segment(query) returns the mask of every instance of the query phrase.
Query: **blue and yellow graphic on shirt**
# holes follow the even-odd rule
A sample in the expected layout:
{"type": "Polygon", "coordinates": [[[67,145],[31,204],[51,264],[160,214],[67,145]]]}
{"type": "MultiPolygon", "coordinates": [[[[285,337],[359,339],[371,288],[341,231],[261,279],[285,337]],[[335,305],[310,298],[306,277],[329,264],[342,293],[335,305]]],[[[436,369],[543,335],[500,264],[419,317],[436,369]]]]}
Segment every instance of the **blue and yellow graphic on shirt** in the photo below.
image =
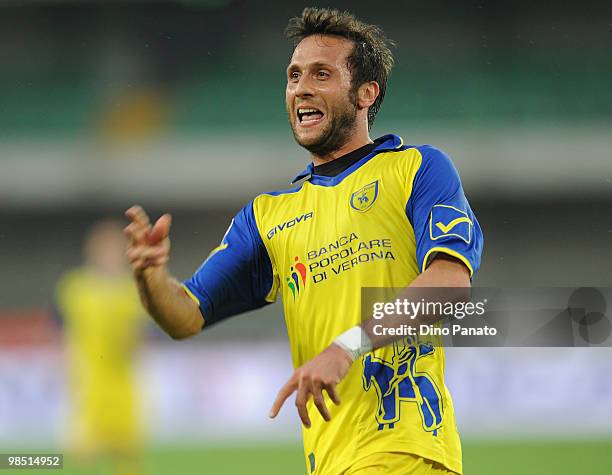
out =
{"type": "Polygon", "coordinates": [[[429,225],[430,229],[430,240],[438,240],[447,237],[457,237],[469,244],[471,240],[472,230],[473,223],[465,211],[446,204],[433,205],[431,212],[429,225]]]}
{"type": "MultiPolygon", "coordinates": [[[[456,169],[446,155],[432,146],[404,146],[399,136],[389,135],[382,138],[372,152],[335,177],[317,176],[312,165],[297,178],[305,180],[291,190],[261,194],[240,211],[224,240],[226,248],[210,257],[185,284],[198,301],[207,326],[230,316],[271,303],[281,294],[294,367],[299,367],[320,353],[342,332],[361,322],[361,289],[365,287],[401,288],[409,285],[439,252],[449,254],[463,262],[472,274],[479,268],[482,245],[482,233],[465,197],[456,169]]],[[[303,431],[305,457],[311,454],[316,458],[316,475],[338,474],[349,468],[357,458],[384,452],[410,453],[441,463],[450,470],[461,473],[461,450],[451,398],[444,384],[444,352],[442,348],[407,342],[402,347],[396,345],[376,350],[355,363],[338,387],[342,404],[338,406],[327,400],[332,419],[325,423],[311,400],[308,407],[313,427],[303,431]]]]}
{"type": "Polygon", "coordinates": [[[415,403],[421,416],[424,430],[436,434],[437,429],[442,425],[443,406],[440,393],[434,382],[427,373],[417,373],[415,370],[418,359],[433,354],[435,349],[431,344],[413,343],[408,338],[393,343],[393,355],[390,363],[371,354],[366,355],[363,361],[363,383],[366,391],[374,387],[378,396],[378,408],[376,412],[376,419],[379,425],[378,430],[386,428],[394,429],[396,423],[401,420],[402,403],[406,402],[415,403]]]}
{"type": "Polygon", "coordinates": [[[378,195],[379,186],[378,185],[378,179],[360,189],[352,194],[350,200],[350,206],[354,209],[358,211],[367,211],[375,202],[378,195]]]}

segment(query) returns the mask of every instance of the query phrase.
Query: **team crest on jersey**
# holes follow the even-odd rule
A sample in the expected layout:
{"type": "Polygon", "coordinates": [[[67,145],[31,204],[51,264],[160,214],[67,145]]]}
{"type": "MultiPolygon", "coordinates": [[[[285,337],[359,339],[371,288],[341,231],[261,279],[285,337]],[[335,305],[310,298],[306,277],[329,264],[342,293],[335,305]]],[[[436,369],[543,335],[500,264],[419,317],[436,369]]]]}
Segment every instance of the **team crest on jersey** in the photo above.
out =
{"type": "Polygon", "coordinates": [[[363,212],[367,211],[374,203],[378,197],[379,189],[379,181],[377,180],[367,185],[366,185],[353,193],[350,198],[350,207],[358,211],[363,212]]]}
{"type": "Polygon", "coordinates": [[[375,417],[378,424],[378,430],[382,430],[386,427],[392,430],[401,418],[401,410],[410,409],[401,403],[412,403],[416,405],[421,417],[424,430],[437,436],[437,429],[441,427],[444,409],[439,390],[427,373],[419,372],[414,369],[419,359],[433,354],[435,350],[432,345],[419,343],[410,343],[409,338],[394,343],[393,348],[394,353],[390,363],[369,353],[363,360],[363,384],[366,392],[374,385],[378,399],[378,405],[375,417]]]}
{"type": "Polygon", "coordinates": [[[290,275],[286,279],[287,285],[291,291],[295,303],[297,298],[304,289],[306,285],[306,280],[307,270],[305,265],[299,261],[298,256],[295,256],[293,264],[290,269],[290,275]]]}

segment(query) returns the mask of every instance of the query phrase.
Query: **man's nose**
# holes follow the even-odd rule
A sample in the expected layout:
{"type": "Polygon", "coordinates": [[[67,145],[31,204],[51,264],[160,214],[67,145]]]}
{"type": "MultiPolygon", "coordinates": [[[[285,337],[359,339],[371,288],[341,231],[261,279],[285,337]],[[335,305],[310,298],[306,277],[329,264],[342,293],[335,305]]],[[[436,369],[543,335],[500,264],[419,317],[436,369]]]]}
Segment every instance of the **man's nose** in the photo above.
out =
{"type": "Polygon", "coordinates": [[[303,74],[299,79],[296,88],[295,92],[296,96],[301,96],[299,97],[308,96],[313,96],[312,78],[307,74],[303,74]]]}

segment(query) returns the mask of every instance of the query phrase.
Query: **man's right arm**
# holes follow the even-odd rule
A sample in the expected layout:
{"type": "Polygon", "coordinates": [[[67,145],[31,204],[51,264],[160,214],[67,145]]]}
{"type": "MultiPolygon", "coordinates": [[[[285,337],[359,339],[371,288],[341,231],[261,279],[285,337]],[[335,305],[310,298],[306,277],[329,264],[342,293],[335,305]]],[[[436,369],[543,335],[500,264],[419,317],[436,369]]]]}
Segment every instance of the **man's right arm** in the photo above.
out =
{"type": "Polygon", "coordinates": [[[197,334],[203,329],[204,321],[198,305],[192,298],[188,296],[180,283],[168,273],[165,267],[155,268],[150,267],[142,272],[136,279],[141,300],[146,310],[163,330],[174,339],[183,339],[197,334]]]}
{"type": "Polygon", "coordinates": [[[144,307],[162,329],[174,339],[183,339],[199,333],[203,326],[204,321],[197,302],[187,294],[182,286],[167,270],[166,265],[169,259],[170,247],[169,233],[171,222],[171,216],[166,214],[159,218],[156,223],[152,226],[146,213],[140,206],[133,206],[125,212],[131,222],[124,230],[130,241],[127,253],[138,288],[139,294],[144,307]]]}

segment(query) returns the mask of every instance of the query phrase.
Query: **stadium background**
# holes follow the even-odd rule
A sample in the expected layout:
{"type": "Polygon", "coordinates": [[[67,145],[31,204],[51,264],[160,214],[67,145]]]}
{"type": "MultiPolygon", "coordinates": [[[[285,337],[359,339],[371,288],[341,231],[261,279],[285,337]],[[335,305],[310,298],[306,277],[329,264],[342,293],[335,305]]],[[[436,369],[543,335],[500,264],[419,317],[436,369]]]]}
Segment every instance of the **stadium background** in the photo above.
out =
{"type": "MultiPolygon", "coordinates": [[[[80,245],[86,228],[98,217],[121,217],[124,209],[137,201],[154,215],[169,211],[174,215],[172,272],[186,278],[218,242],[234,213],[257,192],[281,188],[306,164],[307,154],[293,143],[284,112],[284,72],[291,50],[281,34],[288,18],[307,6],[300,2],[199,0],[181,2],[99,2],[3,1],[0,11],[0,450],[47,448],[61,450],[66,404],[60,332],[51,318],[54,287],[60,274],[81,261],[80,245]]],[[[612,6],[587,1],[551,6],[526,1],[377,3],[356,1],[332,3],[381,26],[396,43],[396,66],[372,136],[396,132],[408,143],[431,143],[451,153],[486,237],[483,263],[476,286],[611,286],[612,251],[612,61],[612,6]]],[[[278,388],[291,372],[280,305],[275,305],[219,325],[188,342],[173,342],[153,329],[148,332],[139,371],[147,418],[150,473],[245,473],[302,473],[299,424],[291,404],[284,409],[281,419],[270,423],[265,416],[278,388]]],[[[612,473],[612,354],[609,349],[450,349],[446,371],[464,441],[465,473],[612,473]]]]}

